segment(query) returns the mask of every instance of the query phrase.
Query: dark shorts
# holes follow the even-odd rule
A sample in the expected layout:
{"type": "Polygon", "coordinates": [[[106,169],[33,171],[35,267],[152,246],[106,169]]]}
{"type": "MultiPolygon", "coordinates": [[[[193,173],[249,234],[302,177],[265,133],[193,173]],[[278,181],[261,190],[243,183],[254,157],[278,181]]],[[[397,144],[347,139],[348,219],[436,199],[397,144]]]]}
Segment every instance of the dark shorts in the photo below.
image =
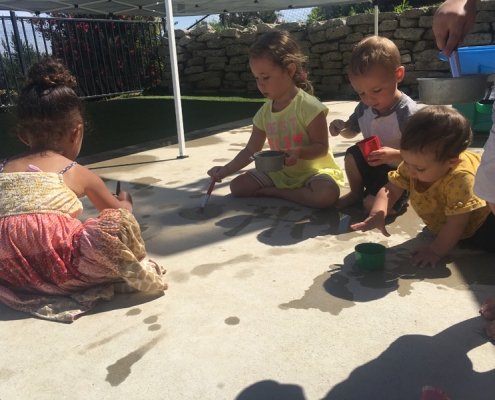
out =
{"type": "Polygon", "coordinates": [[[354,145],[347,149],[346,155],[352,155],[356,164],[358,170],[363,180],[365,189],[364,193],[364,197],[369,195],[376,196],[379,191],[384,185],[388,183],[388,172],[397,169],[386,164],[384,164],[377,166],[370,166],[363,156],[358,146],[354,145]]]}
{"type": "MultiPolygon", "coordinates": [[[[354,159],[355,163],[364,183],[364,190],[363,197],[365,198],[370,195],[375,197],[380,190],[380,189],[388,183],[388,173],[397,169],[386,164],[384,164],[377,166],[370,166],[363,156],[358,146],[354,145],[347,149],[346,156],[350,154],[354,159]]],[[[392,209],[397,212],[398,212],[407,201],[409,197],[409,191],[404,191],[404,192],[394,205],[392,209]]]]}
{"type": "Polygon", "coordinates": [[[495,253],[495,216],[491,211],[490,213],[482,225],[478,228],[473,236],[469,238],[461,240],[461,243],[465,243],[474,248],[492,253],[495,253]]]}

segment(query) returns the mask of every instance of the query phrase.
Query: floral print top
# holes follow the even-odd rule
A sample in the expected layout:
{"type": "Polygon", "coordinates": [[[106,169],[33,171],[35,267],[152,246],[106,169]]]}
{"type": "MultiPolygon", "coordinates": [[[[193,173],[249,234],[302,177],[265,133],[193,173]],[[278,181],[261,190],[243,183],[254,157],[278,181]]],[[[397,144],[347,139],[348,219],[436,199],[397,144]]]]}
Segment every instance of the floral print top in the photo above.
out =
{"type": "Polygon", "coordinates": [[[433,234],[438,235],[441,229],[446,222],[448,216],[466,213],[470,212],[470,218],[461,239],[470,238],[482,224],[491,212],[486,202],[474,195],[473,189],[476,171],[480,163],[481,157],[473,152],[465,151],[458,156],[462,161],[425,191],[421,192],[416,189],[416,181],[407,174],[403,163],[401,163],[396,171],[389,172],[389,181],[400,188],[410,191],[410,203],[418,215],[428,227],[433,234]]]}

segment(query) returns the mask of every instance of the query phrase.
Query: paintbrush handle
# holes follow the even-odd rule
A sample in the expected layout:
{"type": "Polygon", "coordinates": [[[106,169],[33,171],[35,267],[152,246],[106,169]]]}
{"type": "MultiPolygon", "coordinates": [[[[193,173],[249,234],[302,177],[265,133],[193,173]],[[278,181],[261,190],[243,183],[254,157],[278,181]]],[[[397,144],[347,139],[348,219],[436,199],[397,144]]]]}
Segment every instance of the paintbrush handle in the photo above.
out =
{"type": "Polygon", "coordinates": [[[117,181],[116,191],[116,195],[118,196],[120,192],[121,188],[120,189],[121,185],[121,182],[119,181],[117,181]]]}
{"type": "Polygon", "coordinates": [[[207,191],[207,194],[208,196],[211,195],[211,194],[216,182],[214,181],[216,180],[212,180],[212,181],[207,191]]]}

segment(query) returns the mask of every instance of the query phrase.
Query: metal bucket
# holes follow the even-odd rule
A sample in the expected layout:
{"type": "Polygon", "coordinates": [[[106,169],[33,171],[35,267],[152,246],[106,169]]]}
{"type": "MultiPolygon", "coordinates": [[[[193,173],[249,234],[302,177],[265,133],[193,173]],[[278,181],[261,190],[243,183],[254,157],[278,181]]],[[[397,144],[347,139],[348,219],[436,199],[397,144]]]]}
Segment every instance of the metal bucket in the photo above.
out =
{"type": "Polygon", "coordinates": [[[445,105],[471,103],[476,102],[484,98],[489,74],[475,74],[471,75],[463,75],[459,77],[425,78],[417,78],[419,85],[419,99],[422,103],[430,105],[445,105]]]}
{"type": "Polygon", "coordinates": [[[255,167],[259,170],[265,172],[273,172],[281,170],[284,166],[284,162],[287,154],[276,150],[266,150],[255,153],[250,159],[255,162],[255,167]]]}

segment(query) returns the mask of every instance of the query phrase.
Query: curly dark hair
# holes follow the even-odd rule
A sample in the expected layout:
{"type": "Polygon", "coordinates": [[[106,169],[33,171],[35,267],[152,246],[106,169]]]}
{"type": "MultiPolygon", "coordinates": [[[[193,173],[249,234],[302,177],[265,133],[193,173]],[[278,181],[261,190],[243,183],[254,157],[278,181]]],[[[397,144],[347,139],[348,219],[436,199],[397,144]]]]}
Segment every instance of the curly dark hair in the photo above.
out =
{"type": "Polygon", "coordinates": [[[17,135],[31,138],[41,148],[59,151],[59,143],[61,138],[72,130],[83,119],[83,108],[82,103],[75,91],[76,81],[66,67],[59,61],[53,58],[45,58],[30,67],[27,73],[25,85],[19,97],[17,106],[14,111],[17,135]]]}
{"type": "Polygon", "coordinates": [[[303,68],[306,62],[307,57],[301,53],[300,49],[296,41],[292,39],[287,31],[273,31],[264,35],[250,47],[248,55],[250,59],[257,59],[267,57],[271,59],[273,63],[285,69],[292,63],[297,67],[293,77],[294,84],[311,95],[315,94],[313,88],[303,68]]]}
{"type": "Polygon", "coordinates": [[[458,157],[470,145],[473,136],[469,120],[454,108],[446,106],[425,106],[407,119],[403,129],[400,145],[402,150],[424,153],[430,153],[434,154],[437,161],[442,162],[458,157]]]}

